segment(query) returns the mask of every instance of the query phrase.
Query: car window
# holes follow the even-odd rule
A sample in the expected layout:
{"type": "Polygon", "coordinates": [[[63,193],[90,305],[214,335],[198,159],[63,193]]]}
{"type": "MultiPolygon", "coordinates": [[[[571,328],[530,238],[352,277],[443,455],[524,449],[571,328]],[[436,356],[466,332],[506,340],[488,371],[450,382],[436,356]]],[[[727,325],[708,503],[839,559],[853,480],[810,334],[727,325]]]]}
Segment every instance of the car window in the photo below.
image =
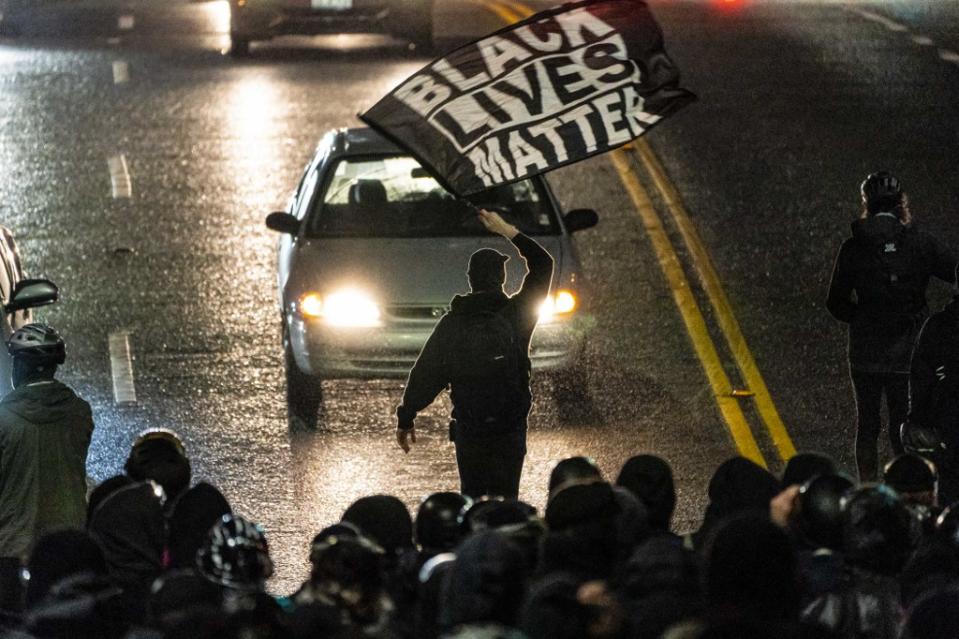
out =
{"type": "Polygon", "coordinates": [[[311,170],[305,177],[303,182],[300,187],[294,207],[294,214],[298,219],[302,220],[308,209],[309,204],[318,179],[318,170],[311,170]]]}
{"type": "MultiPolygon", "coordinates": [[[[412,158],[407,156],[365,156],[340,160],[330,169],[322,196],[315,199],[308,226],[308,233],[315,237],[443,237],[479,236],[488,234],[476,218],[472,208],[449,193],[412,158]]],[[[559,228],[551,202],[540,180],[526,180],[488,190],[476,199],[477,206],[497,209],[511,223],[528,235],[559,234],[559,228]]]]}

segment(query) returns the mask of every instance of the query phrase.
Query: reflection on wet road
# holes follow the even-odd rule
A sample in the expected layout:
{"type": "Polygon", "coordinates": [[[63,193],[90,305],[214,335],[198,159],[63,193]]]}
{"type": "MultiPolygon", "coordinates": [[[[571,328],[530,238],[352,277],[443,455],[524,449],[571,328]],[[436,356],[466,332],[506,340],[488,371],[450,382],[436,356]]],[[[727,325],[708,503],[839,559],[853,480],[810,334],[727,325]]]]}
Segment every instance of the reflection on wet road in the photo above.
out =
{"type": "MultiPolygon", "coordinates": [[[[276,237],[262,223],[267,212],[283,209],[320,136],[333,127],[358,125],[355,115],[428,60],[401,43],[377,36],[286,38],[255,46],[251,59],[225,57],[225,2],[178,3],[162,8],[142,0],[115,6],[107,0],[86,0],[39,13],[18,38],[0,37],[0,218],[17,233],[29,272],[51,276],[64,289],[64,302],[42,314],[69,340],[65,378],[95,405],[97,426],[88,469],[97,481],[119,472],[135,433],[148,426],[169,426],[184,436],[198,476],[219,484],[238,510],[265,524],[279,569],[273,588],[289,592],[304,574],[308,540],[356,498],[369,493],[394,493],[412,507],[427,493],[457,487],[456,468],[446,434],[447,401],[439,402],[420,418],[418,447],[406,457],[394,443],[392,411],[403,390],[400,381],[326,381],[323,426],[315,433],[287,429],[275,266],[276,237]],[[137,404],[115,403],[108,337],[128,333],[137,404]],[[124,157],[130,197],[115,197],[125,184],[109,158],[124,157]]],[[[849,465],[853,408],[844,369],[843,334],[821,307],[832,257],[855,211],[858,181],[880,158],[901,157],[901,170],[924,220],[955,242],[951,190],[935,176],[951,174],[959,113],[955,66],[935,53],[959,46],[926,15],[888,14],[938,43],[932,48],[829,3],[758,3],[721,13],[713,2],[655,3],[672,54],[703,101],[649,137],[681,192],[797,447],[824,449],[849,465]],[[934,99],[905,101],[918,81],[934,99]],[[897,122],[877,136],[873,122],[897,122]]],[[[576,237],[590,285],[585,302],[597,324],[588,351],[591,404],[569,405],[548,379],[537,379],[522,496],[542,507],[551,464],[568,455],[589,454],[613,477],[627,457],[644,451],[664,455],[675,467],[680,490],[679,530],[696,525],[711,470],[735,449],[650,244],[646,227],[610,159],[601,157],[553,174],[549,179],[565,209],[587,206],[600,211],[601,225],[576,237]]],[[[481,4],[449,2],[437,20],[450,36],[478,35],[498,27],[504,18],[481,4]]],[[[758,429],[759,446],[775,461],[773,443],[758,429]]],[[[741,401],[746,418],[757,424],[753,403],[741,401]]],[[[945,8],[940,22],[956,21],[945,8]]]]}

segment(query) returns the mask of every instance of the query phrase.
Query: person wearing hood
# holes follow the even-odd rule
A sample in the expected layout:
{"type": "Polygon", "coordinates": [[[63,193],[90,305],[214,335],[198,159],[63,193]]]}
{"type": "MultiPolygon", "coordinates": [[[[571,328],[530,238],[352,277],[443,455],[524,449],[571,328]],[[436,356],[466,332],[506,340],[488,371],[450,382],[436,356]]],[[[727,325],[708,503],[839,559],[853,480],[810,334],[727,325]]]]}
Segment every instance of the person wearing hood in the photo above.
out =
{"type": "Polygon", "coordinates": [[[509,239],[518,250],[528,269],[521,290],[509,297],[504,291],[507,256],[490,248],[479,249],[470,256],[468,271],[471,293],[454,297],[449,311],[439,322],[418,357],[410,373],[401,405],[397,408],[396,441],[405,453],[415,441],[414,420],[418,412],[430,405],[442,390],[449,387],[452,406],[450,437],[455,445],[462,493],[473,498],[490,494],[516,499],[526,451],[527,418],[531,405],[529,344],[543,303],[549,292],[554,262],[548,252],[494,212],[480,210],[479,219],[486,229],[509,239]]]}
{"type": "Polygon", "coordinates": [[[675,509],[677,498],[672,470],[668,462],[654,455],[638,455],[626,460],[616,480],[616,485],[627,490],[638,498],[648,511],[649,524],[656,534],[671,535],[672,516],[675,509]]]}
{"type": "Polygon", "coordinates": [[[909,421],[924,427],[935,429],[945,448],[936,453],[933,460],[936,464],[939,472],[939,489],[942,504],[947,505],[959,499],[959,291],[952,301],[939,312],[931,316],[922,328],[912,360],[910,382],[910,410],[909,421]]]}
{"type": "Polygon", "coordinates": [[[698,530],[687,536],[685,543],[697,551],[702,551],[712,532],[722,520],[737,515],[751,513],[764,513],[768,516],[771,501],[780,493],[780,481],[765,469],[749,459],[736,455],[722,463],[713,474],[708,487],[709,502],[705,511],[702,524],[698,530]]]}
{"type": "Polygon", "coordinates": [[[14,332],[6,344],[13,361],[13,390],[0,401],[0,607],[16,607],[20,599],[19,567],[35,542],[45,533],[64,528],[83,529],[86,517],[86,458],[94,427],[90,405],[68,387],[55,379],[56,370],[65,360],[65,344],[55,329],[43,324],[29,324],[14,332]]]}
{"type": "Polygon", "coordinates": [[[900,180],[884,171],[869,175],[861,185],[863,209],[861,217],[852,224],[852,237],[843,242],[835,263],[826,304],[833,317],[849,325],[849,365],[857,406],[856,460],[861,481],[876,481],[879,473],[877,443],[881,427],[880,406],[884,395],[889,411],[889,435],[894,455],[903,453],[898,427],[905,421],[908,411],[910,360],[919,330],[928,312],[926,291],[930,278],[934,276],[946,282],[954,282],[955,256],[943,248],[933,236],[916,228],[900,180]]]}

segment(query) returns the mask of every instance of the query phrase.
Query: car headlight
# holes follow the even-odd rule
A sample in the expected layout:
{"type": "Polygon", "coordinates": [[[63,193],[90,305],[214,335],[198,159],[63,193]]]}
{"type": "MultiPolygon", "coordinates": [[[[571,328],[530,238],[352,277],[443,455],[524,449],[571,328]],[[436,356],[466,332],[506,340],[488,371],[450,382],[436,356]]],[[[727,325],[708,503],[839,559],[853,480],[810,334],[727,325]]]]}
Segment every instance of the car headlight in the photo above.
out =
{"type": "Polygon", "coordinates": [[[315,292],[309,292],[302,295],[299,299],[297,308],[302,315],[309,318],[320,319],[330,326],[341,327],[375,327],[380,325],[380,309],[374,300],[362,291],[350,288],[340,290],[325,296],[315,292]]]}
{"type": "Polygon", "coordinates": [[[578,300],[576,296],[572,291],[565,289],[560,289],[546,298],[540,307],[539,314],[539,321],[544,322],[548,322],[563,317],[571,315],[578,307],[578,300]]]}

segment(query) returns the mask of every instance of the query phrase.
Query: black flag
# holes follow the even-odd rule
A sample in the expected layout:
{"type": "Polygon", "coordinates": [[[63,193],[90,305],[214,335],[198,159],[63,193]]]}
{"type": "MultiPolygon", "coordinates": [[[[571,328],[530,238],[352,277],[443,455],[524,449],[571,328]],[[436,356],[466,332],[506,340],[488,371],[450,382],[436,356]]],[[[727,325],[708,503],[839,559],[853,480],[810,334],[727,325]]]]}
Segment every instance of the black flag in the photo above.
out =
{"type": "Polygon", "coordinates": [[[549,170],[616,148],[639,136],[696,97],[678,86],[679,72],[663,48],[662,33],[644,0],[581,0],[539,13],[458,49],[422,68],[359,118],[414,154],[454,195],[465,196],[549,170]]]}

